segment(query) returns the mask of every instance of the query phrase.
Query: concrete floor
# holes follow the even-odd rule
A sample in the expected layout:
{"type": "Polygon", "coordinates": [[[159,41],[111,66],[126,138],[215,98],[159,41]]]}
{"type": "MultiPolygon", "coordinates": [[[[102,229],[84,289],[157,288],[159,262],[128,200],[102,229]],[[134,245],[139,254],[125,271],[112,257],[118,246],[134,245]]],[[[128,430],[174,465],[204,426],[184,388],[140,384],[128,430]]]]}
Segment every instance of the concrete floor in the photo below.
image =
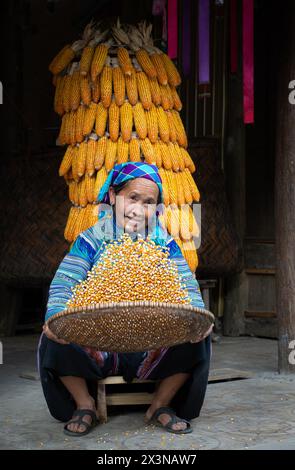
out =
{"type": "Polygon", "coordinates": [[[144,450],[173,449],[295,449],[295,376],[281,376],[276,373],[277,365],[277,341],[247,337],[235,338],[221,338],[220,343],[213,343],[212,369],[231,368],[253,372],[253,377],[248,379],[209,384],[205,402],[201,416],[192,422],[194,433],[187,435],[173,435],[153,426],[147,427],[143,422],[144,407],[139,411],[129,407],[120,411],[113,409],[108,423],[97,427],[91,434],[80,438],[73,438],[65,436],[62,431],[62,424],[56,421],[49,415],[42,393],[39,381],[21,378],[20,374],[35,371],[35,353],[38,337],[33,335],[10,338],[2,338],[4,364],[0,366],[0,420],[1,424],[0,449],[93,449],[97,450],[120,449],[140,449],[144,450]]]}

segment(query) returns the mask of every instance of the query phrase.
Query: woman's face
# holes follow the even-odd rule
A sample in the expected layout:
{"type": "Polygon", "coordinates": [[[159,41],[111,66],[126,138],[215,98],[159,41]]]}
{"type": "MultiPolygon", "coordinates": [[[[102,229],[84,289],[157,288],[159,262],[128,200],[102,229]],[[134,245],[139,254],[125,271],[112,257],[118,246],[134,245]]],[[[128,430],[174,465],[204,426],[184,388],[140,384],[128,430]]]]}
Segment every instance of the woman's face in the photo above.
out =
{"type": "Polygon", "coordinates": [[[144,178],[137,178],[128,182],[119,193],[115,194],[114,188],[110,187],[109,191],[110,201],[112,205],[115,205],[116,217],[116,222],[118,226],[123,227],[125,232],[139,232],[145,229],[155,213],[159,194],[159,190],[157,184],[154,182],[144,178]]]}

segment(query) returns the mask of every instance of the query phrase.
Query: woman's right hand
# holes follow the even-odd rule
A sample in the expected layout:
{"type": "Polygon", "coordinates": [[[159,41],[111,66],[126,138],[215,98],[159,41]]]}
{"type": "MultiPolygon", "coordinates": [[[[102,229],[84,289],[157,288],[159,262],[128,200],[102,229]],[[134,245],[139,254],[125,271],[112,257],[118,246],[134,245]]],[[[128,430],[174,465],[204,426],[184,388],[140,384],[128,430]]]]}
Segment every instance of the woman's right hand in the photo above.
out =
{"type": "Polygon", "coordinates": [[[47,337],[49,339],[63,345],[70,344],[70,343],[62,339],[59,339],[50,329],[47,323],[46,322],[43,326],[43,331],[44,333],[47,337]]]}

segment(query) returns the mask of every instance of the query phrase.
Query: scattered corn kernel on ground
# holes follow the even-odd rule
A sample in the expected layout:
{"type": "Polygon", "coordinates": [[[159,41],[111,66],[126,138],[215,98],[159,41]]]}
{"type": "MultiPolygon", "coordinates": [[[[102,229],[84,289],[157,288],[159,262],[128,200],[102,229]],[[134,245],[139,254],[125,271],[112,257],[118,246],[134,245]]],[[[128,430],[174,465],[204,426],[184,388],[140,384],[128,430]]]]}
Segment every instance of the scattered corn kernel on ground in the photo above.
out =
{"type": "MultiPolygon", "coordinates": [[[[72,204],[63,236],[72,243],[80,233],[96,223],[98,212],[92,209],[97,203],[97,196],[109,173],[115,164],[130,161],[144,161],[155,164],[159,168],[163,183],[166,208],[172,203],[179,207],[199,201],[200,195],[192,174],[197,170],[187,150],[188,141],[180,115],[182,104],[176,88],[181,82],[181,78],[174,64],[167,54],[153,45],[152,26],[143,22],[137,26],[121,25],[119,21],[109,30],[103,31],[93,23],[87,24],[81,39],[63,48],[52,61],[49,66],[55,87],[54,108],[61,118],[61,129],[56,144],[67,147],[59,169],[60,176],[64,177],[69,189],[69,198],[72,204]]],[[[192,271],[196,271],[198,260],[193,235],[183,237],[185,229],[180,231],[177,241],[192,271]]]]}
{"type": "Polygon", "coordinates": [[[73,295],[66,307],[78,307],[105,302],[144,301],[160,302],[178,304],[187,304],[191,303],[188,293],[179,276],[176,264],[169,257],[169,249],[158,245],[149,239],[145,240],[141,238],[135,242],[125,232],[120,239],[114,241],[107,245],[97,264],[88,272],[87,279],[73,288],[73,295]]]}

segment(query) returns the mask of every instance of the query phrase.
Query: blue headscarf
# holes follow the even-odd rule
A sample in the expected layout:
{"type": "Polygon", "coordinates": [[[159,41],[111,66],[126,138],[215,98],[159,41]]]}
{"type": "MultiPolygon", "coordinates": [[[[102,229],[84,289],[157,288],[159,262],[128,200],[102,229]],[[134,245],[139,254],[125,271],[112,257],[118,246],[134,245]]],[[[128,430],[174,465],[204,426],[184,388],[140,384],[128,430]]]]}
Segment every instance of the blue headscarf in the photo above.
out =
{"type": "Polygon", "coordinates": [[[158,168],[154,165],[143,162],[128,162],[124,163],[115,165],[101,189],[98,196],[98,201],[108,204],[110,203],[108,192],[110,187],[111,186],[115,187],[130,180],[138,178],[143,178],[148,179],[156,183],[159,189],[160,197],[160,202],[163,203],[163,194],[162,181],[158,171],[158,168]]]}

